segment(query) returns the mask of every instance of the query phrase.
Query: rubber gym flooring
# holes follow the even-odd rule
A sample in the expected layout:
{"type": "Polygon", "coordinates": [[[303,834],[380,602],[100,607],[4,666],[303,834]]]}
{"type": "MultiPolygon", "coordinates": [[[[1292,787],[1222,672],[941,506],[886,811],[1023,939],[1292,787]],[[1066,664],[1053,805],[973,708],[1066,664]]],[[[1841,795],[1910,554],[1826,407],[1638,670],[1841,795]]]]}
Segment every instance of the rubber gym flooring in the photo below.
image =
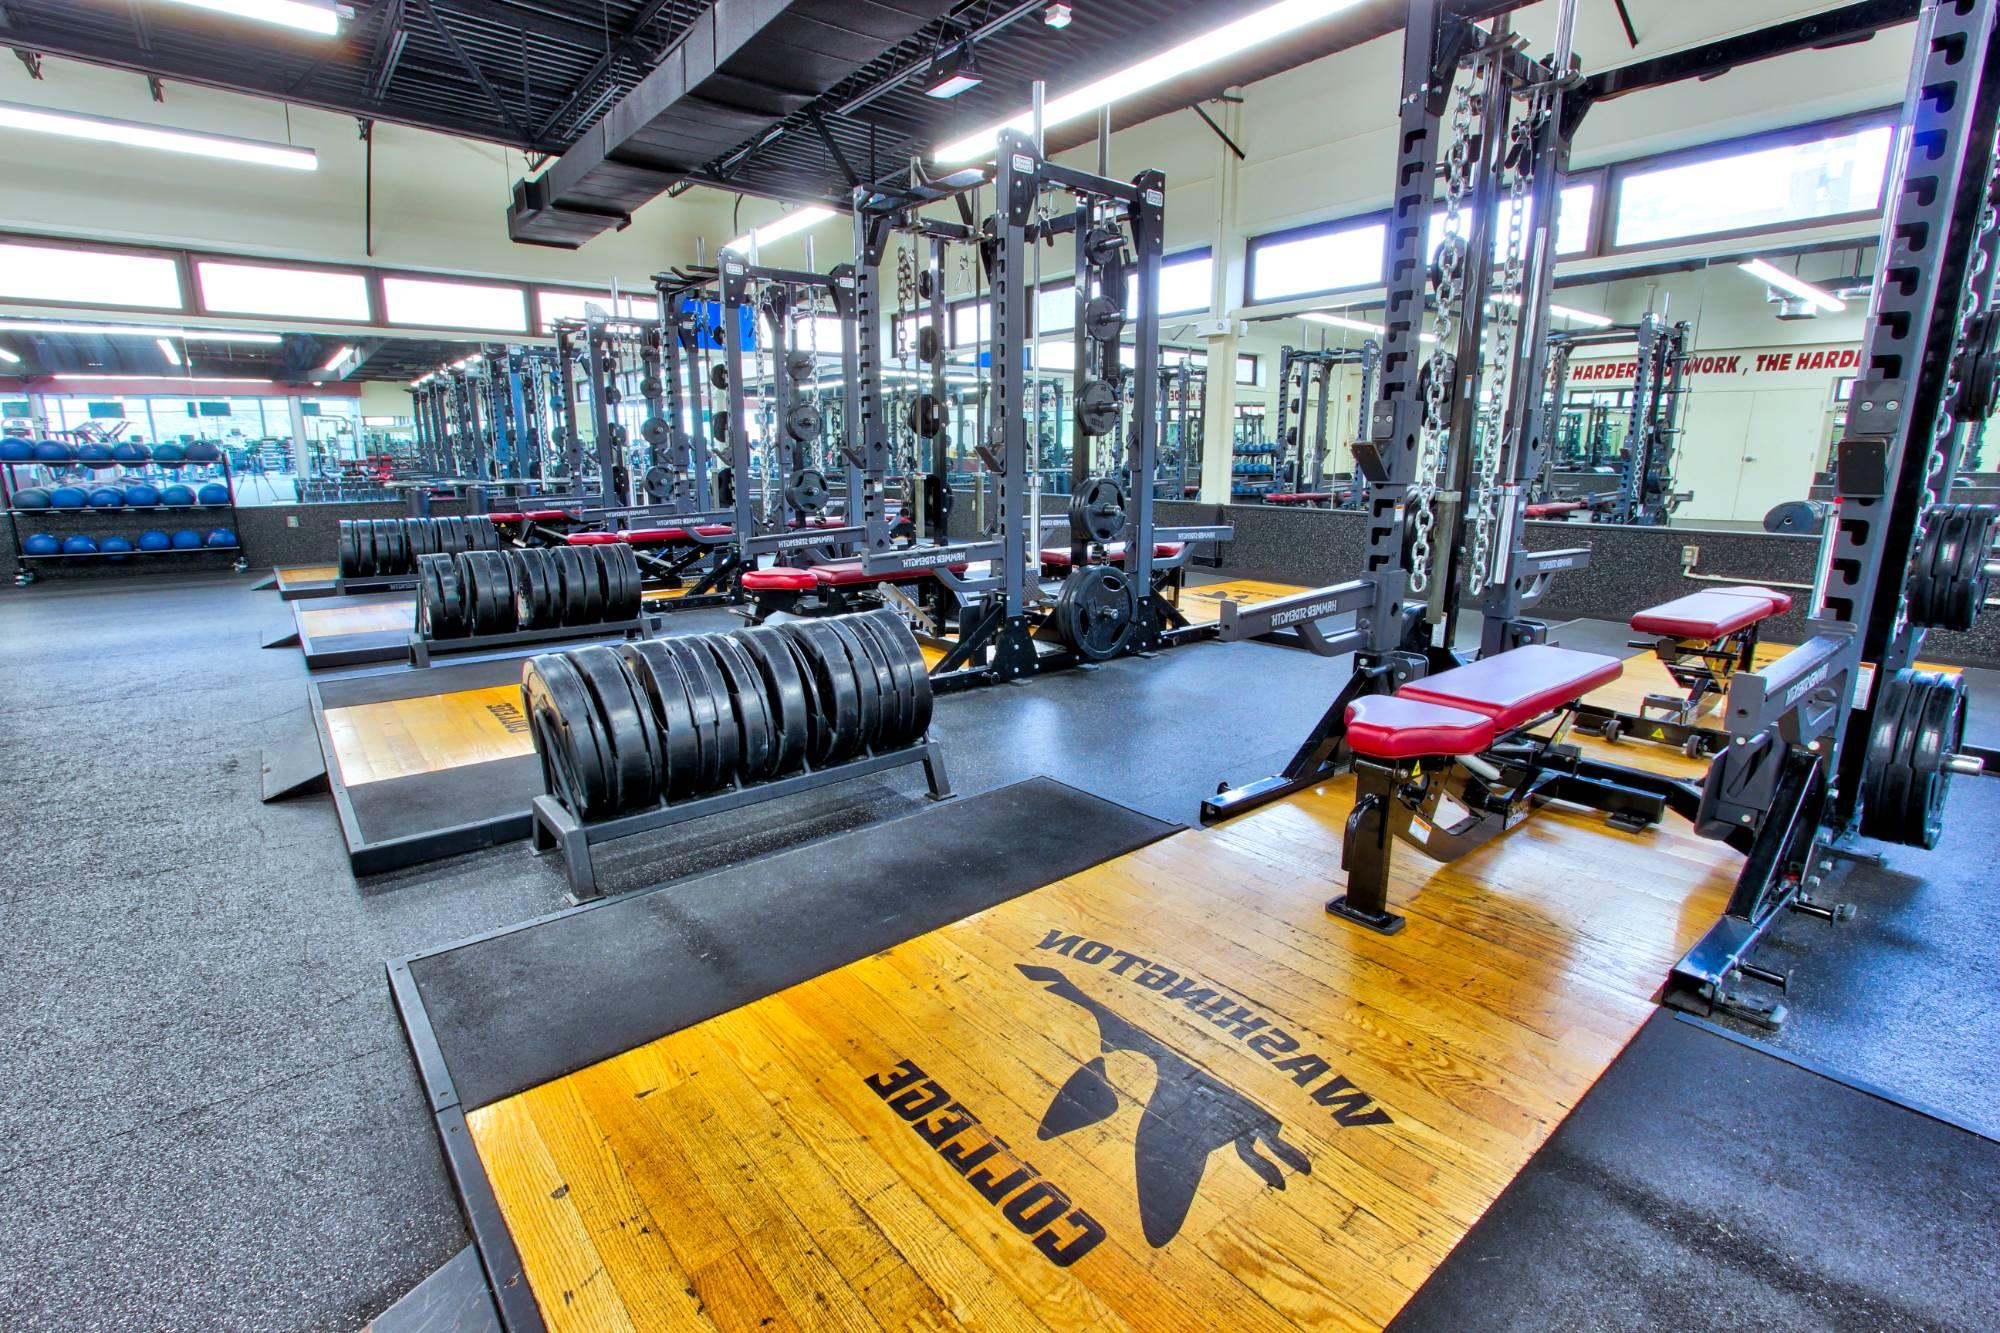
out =
{"type": "MultiPolygon", "coordinates": [[[[515,845],[355,884],[329,802],[258,803],[258,759],[267,739],[304,725],[304,673],[295,655],[257,649],[278,602],[246,577],[28,589],[0,602],[0,824],[9,834],[0,890],[0,1037],[8,1053],[0,1106],[0,1321],[11,1327],[354,1328],[455,1255],[467,1242],[383,977],[382,963],[550,912],[561,904],[561,872],[515,845]]],[[[2000,817],[2000,782],[1958,783],[1944,846],[1930,854],[1891,848],[1887,871],[1843,874],[1836,895],[1857,902],[1860,920],[1840,930],[1801,917],[1780,924],[1765,962],[1797,967],[1791,1022],[1775,1043],[1992,1133],[2000,1132],[2000,969],[1990,948],[1992,831],[2000,817]]],[[[1044,773],[1160,818],[1189,823],[1215,780],[1255,777],[1280,764],[1342,677],[1346,666],[1263,645],[1203,646],[941,701],[936,728],[962,794],[1044,773]]],[[[602,878],[609,887],[649,884],[923,807],[914,773],[842,786],[736,820],[727,837],[690,826],[664,847],[612,848],[602,878]]],[[[1620,1235],[1635,1282],[1679,1282],[1688,1237],[1671,1228],[1620,1235]]],[[[1574,1153],[1657,1153],[1675,1112],[1664,1104],[1574,1153]]],[[[1535,1286],[1569,1324],[1640,1326],[1629,1311],[1579,1309],[1576,1290],[1535,1286]]],[[[1555,636],[1584,646],[1622,642],[1620,627],[1580,624],[1555,636]]],[[[1778,1108],[1750,1104],[1764,1134],[1804,1132],[1778,1108]]],[[[1975,705],[1975,738],[1993,744],[2000,728],[1975,705]]],[[[1975,699],[2000,699],[1991,674],[1975,673],[1975,699]]],[[[690,612],[674,626],[729,623],[722,613],[690,612]]]]}

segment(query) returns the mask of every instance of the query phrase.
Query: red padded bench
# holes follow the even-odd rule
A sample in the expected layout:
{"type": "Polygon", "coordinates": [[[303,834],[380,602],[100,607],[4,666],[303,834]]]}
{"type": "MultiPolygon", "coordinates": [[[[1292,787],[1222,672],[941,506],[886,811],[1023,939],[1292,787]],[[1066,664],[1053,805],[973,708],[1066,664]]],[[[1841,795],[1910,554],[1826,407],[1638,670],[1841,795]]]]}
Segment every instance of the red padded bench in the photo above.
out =
{"type": "Polygon", "coordinates": [[[567,534],[564,539],[568,545],[606,545],[624,542],[636,545],[656,545],[686,543],[693,540],[695,535],[706,537],[725,536],[732,532],[732,528],[726,525],[701,525],[691,530],[675,527],[650,528],[576,533],[567,534]]]}
{"type": "MultiPolygon", "coordinates": [[[[937,567],[912,568],[881,574],[870,574],[865,571],[860,560],[827,563],[808,567],[819,585],[833,587],[863,586],[889,582],[907,582],[920,581],[934,576],[937,567]]],[[[966,562],[958,562],[944,567],[954,574],[963,574],[968,567],[966,562]]]]}
{"type": "Polygon", "coordinates": [[[1264,498],[1266,503],[1283,505],[1329,503],[1333,498],[1333,492],[1273,492],[1266,494],[1264,498]]]}
{"type": "MultiPolygon", "coordinates": [[[[1045,548],[1039,554],[1041,562],[1045,567],[1069,568],[1072,562],[1070,548],[1045,548]]],[[[1179,555],[1184,548],[1182,543],[1159,542],[1155,544],[1154,559],[1164,559],[1179,555]]],[[[1126,543],[1113,543],[1106,547],[1105,563],[1122,564],[1126,557],[1126,543]]]]}
{"type": "Polygon", "coordinates": [[[1411,682],[1389,696],[1364,696],[1347,706],[1347,742],[1357,753],[1387,759],[1475,754],[1489,747],[1498,736],[1517,729],[1622,675],[1619,659],[1547,645],[1531,644],[1411,682]]]}
{"type": "Polygon", "coordinates": [[[493,522],[510,524],[522,522],[551,523],[574,521],[576,516],[567,511],[556,509],[540,509],[527,511],[496,512],[487,515],[493,522]]]}
{"type": "Polygon", "coordinates": [[[1790,610],[1793,599],[1786,593],[1762,587],[1747,586],[1703,590],[1636,613],[1630,620],[1631,627],[1639,632],[1682,639],[1716,640],[1734,634],[1763,619],[1790,610]]]}
{"type": "Polygon", "coordinates": [[[782,567],[746,571],[741,578],[745,590],[758,593],[795,593],[811,591],[818,586],[818,580],[810,570],[782,567]]]}
{"type": "Polygon", "coordinates": [[[1579,500],[1532,502],[1525,507],[1525,517],[1532,519],[1563,515],[1586,509],[1586,503],[1579,500]]]}

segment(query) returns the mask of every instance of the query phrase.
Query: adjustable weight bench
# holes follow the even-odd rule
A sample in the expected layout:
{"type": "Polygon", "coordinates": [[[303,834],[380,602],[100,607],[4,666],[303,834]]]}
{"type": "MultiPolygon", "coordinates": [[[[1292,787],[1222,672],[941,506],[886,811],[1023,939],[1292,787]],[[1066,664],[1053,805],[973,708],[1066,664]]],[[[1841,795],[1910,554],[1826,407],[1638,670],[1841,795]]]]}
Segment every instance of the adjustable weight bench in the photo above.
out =
{"type": "MultiPolygon", "coordinates": [[[[778,612],[797,614],[843,614],[862,608],[854,599],[854,592],[891,583],[912,583],[935,579],[937,567],[922,567],[875,574],[868,573],[859,559],[822,563],[801,568],[781,566],[745,571],[741,587],[755,598],[752,620],[758,623],[778,612]],[[803,605],[808,596],[814,600],[810,608],[803,605]]],[[[964,574],[968,567],[965,561],[943,566],[949,573],[964,574]]]]}
{"type": "Polygon", "coordinates": [[[1393,693],[1362,695],[1345,709],[1345,742],[1353,754],[1358,798],[1347,823],[1342,849],[1348,892],[1326,904],[1328,912],[1385,934],[1402,929],[1404,918],[1389,911],[1388,890],[1394,840],[1402,839],[1438,862],[1452,862],[1512,827],[1549,801],[1560,800],[1604,811],[1614,825],[1631,832],[1659,822],[1668,806],[1662,794],[1629,785],[1629,774],[1584,758],[1562,740],[1579,698],[1622,674],[1619,659],[1540,644],[1529,644],[1407,683],[1393,693]],[[1556,726],[1548,737],[1527,734],[1532,725],[1553,715],[1556,726]]]}
{"type": "Polygon", "coordinates": [[[1720,749],[1728,742],[1724,732],[1699,725],[1699,720],[1726,696],[1735,672],[1753,668],[1760,622],[1790,609],[1793,599],[1786,593],[1754,585],[1711,589],[1687,595],[1634,614],[1629,623],[1634,630],[1652,637],[1632,641],[1632,647],[1651,648],[1684,693],[1680,696],[1652,693],[1645,695],[1636,715],[1587,704],[1578,710],[1577,723],[1614,743],[1628,732],[1641,738],[1677,746],[1693,759],[1720,749]]]}

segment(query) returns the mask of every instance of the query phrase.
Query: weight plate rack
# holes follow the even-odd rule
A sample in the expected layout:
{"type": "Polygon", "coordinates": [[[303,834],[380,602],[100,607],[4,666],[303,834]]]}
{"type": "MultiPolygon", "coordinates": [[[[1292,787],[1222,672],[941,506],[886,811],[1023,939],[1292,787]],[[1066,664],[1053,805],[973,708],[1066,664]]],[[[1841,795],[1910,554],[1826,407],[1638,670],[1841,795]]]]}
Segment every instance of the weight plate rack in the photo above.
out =
{"type": "Polygon", "coordinates": [[[410,649],[413,666],[428,666],[434,655],[480,651],[587,636],[642,635],[650,627],[642,607],[642,577],[637,555],[629,545],[621,543],[600,546],[461,550],[453,554],[424,554],[417,557],[417,595],[410,649]]]}
{"type": "Polygon", "coordinates": [[[923,763],[933,800],[951,796],[940,748],[927,738],[932,704],[929,676],[915,636],[899,614],[881,608],[865,613],[536,655],[523,665],[522,694],[547,793],[535,798],[533,840],[537,852],[561,850],[572,891],[580,899],[598,896],[589,848],[598,842],[663,828],[682,821],[909,764],[923,763]]]}
{"type": "Polygon", "coordinates": [[[338,536],[335,591],[339,595],[421,585],[419,562],[427,556],[454,556],[471,551],[499,552],[499,535],[491,520],[484,516],[461,517],[418,517],[340,520],[338,536]]]}

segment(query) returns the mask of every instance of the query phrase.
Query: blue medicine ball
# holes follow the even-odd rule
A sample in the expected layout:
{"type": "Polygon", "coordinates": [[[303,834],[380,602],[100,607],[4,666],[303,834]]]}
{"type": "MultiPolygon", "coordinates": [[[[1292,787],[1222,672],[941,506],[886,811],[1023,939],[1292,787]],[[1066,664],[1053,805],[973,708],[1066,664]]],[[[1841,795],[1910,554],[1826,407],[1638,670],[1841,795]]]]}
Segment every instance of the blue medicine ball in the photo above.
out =
{"type": "Polygon", "coordinates": [[[0,439],[0,461],[14,462],[19,461],[30,461],[33,457],[33,442],[27,437],[10,435],[0,439]]]}
{"type": "Polygon", "coordinates": [[[43,439],[34,445],[34,457],[37,461],[58,462],[70,461],[73,457],[73,452],[68,444],[52,439],[43,439]]]}
{"type": "Polygon", "coordinates": [[[191,507],[195,502],[195,493],[192,488],[181,484],[173,484],[162,488],[160,495],[161,503],[169,507],[191,507]]]}
{"type": "Polygon", "coordinates": [[[104,554],[112,557],[115,562],[124,560],[134,548],[131,539],[118,535],[104,537],[100,544],[100,551],[104,554]]]}
{"type": "Polygon", "coordinates": [[[57,554],[60,548],[57,538],[50,534],[37,533],[28,535],[23,542],[24,554],[32,556],[45,556],[57,554]]]}
{"type": "Polygon", "coordinates": [[[197,494],[198,502],[206,506],[220,506],[229,504],[230,494],[228,486],[218,482],[211,482],[201,486],[197,494]]]}
{"type": "Polygon", "coordinates": [[[22,509],[45,509],[50,507],[50,493],[46,488],[30,487],[17,492],[15,496],[16,507],[22,509]]]}
{"type": "Polygon", "coordinates": [[[108,468],[116,464],[109,446],[96,442],[89,442],[77,447],[77,459],[88,467],[95,468],[108,468]]]}
{"type": "Polygon", "coordinates": [[[183,456],[188,462],[201,463],[210,463],[218,461],[220,457],[220,449],[215,442],[204,440],[199,440],[185,445],[183,456]]]}
{"type": "Polygon", "coordinates": [[[51,507],[68,509],[85,507],[88,498],[83,488],[72,486],[59,486],[48,492],[51,507]]]}
{"type": "Polygon", "coordinates": [[[234,548],[238,543],[237,535],[231,530],[224,529],[216,529],[207,534],[206,545],[212,548],[234,548]]]}
{"type": "Polygon", "coordinates": [[[112,456],[119,463],[130,466],[144,464],[150,457],[150,450],[142,443],[131,441],[121,441],[111,447],[112,456]]]}
{"type": "Polygon", "coordinates": [[[70,536],[64,539],[61,546],[62,553],[66,555],[86,555],[97,554],[99,550],[97,543],[91,538],[80,534],[70,536]]]}
{"type": "Polygon", "coordinates": [[[172,548],[178,550],[200,549],[203,545],[203,535],[196,531],[183,529],[175,532],[171,539],[172,548]]]}
{"type": "Polygon", "coordinates": [[[158,530],[147,530],[141,534],[138,540],[138,548],[142,551],[161,551],[169,549],[172,543],[170,538],[165,532],[158,530]]]}
{"type": "Polygon", "coordinates": [[[90,491],[88,498],[89,506],[99,508],[115,508],[123,506],[125,502],[125,494],[121,489],[114,487],[98,487],[90,491]]]}
{"type": "Polygon", "coordinates": [[[180,444],[168,442],[163,442],[154,446],[152,452],[152,460],[162,467],[173,468],[181,466],[185,458],[185,450],[180,444]]]}
{"type": "Polygon", "coordinates": [[[126,506],[137,508],[149,508],[158,505],[161,499],[159,489],[147,484],[133,484],[127,486],[124,492],[126,506]]]}

